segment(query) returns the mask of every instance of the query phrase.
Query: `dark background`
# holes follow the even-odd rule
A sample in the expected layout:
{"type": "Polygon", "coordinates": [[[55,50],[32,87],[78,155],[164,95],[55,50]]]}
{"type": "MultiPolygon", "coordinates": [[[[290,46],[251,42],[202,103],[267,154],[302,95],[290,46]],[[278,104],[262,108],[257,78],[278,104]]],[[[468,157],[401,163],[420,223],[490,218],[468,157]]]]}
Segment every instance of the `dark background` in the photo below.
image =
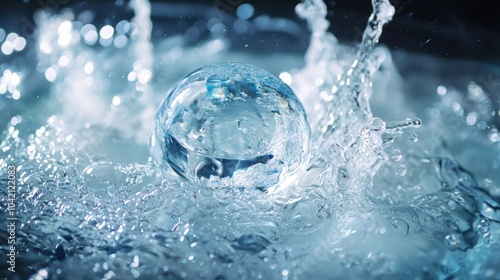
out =
{"type": "MultiPolygon", "coordinates": [[[[385,27],[381,42],[393,49],[401,49],[444,57],[470,59],[485,61],[496,64],[500,64],[500,13],[494,1],[438,1],[410,0],[390,0],[396,8],[396,14],[392,22],[385,27]]],[[[326,1],[329,10],[328,18],[331,23],[330,30],[342,41],[359,41],[361,32],[371,11],[371,3],[367,0],[339,0],[335,1],[326,1]]],[[[21,32],[22,28],[32,32],[32,27],[26,27],[24,18],[32,22],[32,13],[42,5],[50,6],[54,2],[62,8],[69,6],[82,5],[83,1],[73,0],[11,0],[0,3],[0,26],[8,32],[12,31],[21,32]]],[[[298,20],[293,8],[300,1],[218,0],[229,3],[233,2],[250,3],[256,8],[256,14],[266,13],[275,17],[286,17],[294,20],[298,20]]],[[[124,1],[103,1],[91,0],[86,2],[97,7],[124,1]]],[[[190,1],[190,3],[202,3],[209,7],[214,7],[214,0],[199,1],[190,1]]],[[[104,12],[113,12],[104,8],[104,12]]],[[[186,1],[176,1],[180,3],[186,3],[186,1]]],[[[164,2],[176,2],[174,1],[160,1],[164,2]]]]}

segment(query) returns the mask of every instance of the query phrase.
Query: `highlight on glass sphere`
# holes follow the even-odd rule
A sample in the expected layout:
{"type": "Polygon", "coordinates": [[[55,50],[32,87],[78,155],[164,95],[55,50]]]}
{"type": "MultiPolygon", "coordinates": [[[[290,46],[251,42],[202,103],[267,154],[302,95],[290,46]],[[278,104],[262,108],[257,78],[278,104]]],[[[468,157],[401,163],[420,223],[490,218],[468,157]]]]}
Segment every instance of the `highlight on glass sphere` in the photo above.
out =
{"type": "Polygon", "coordinates": [[[231,186],[238,187],[253,187],[265,190],[273,189],[300,169],[307,161],[310,137],[310,128],[303,106],[290,88],[278,78],[267,71],[253,65],[238,63],[220,63],[199,68],[180,80],[172,87],[159,107],[154,120],[151,136],[151,154],[156,164],[166,170],[169,166],[178,174],[188,180],[203,183],[211,187],[231,186]]]}

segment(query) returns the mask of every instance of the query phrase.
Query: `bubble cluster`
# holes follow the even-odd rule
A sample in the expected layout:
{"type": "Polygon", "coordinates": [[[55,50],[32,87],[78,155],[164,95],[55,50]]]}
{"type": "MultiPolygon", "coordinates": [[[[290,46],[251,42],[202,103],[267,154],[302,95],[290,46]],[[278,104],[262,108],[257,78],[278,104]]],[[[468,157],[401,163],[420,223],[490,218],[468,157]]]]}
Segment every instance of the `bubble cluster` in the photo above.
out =
{"type": "Polygon", "coordinates": [[[12,99],[16,100],[20,99],[21,95],[20,86],[21,88],[22,80],[22,74],[17,72],[15,72],[10,69],[5,69],[0,77],[0,95],[7,94],[5,93],[10,93],[12,98],[12,99]]]}
{"type": "Polygon", "coordinates": [[[1,52],[5,55],[10,55],[14,53],[15,52],[20,52],[25,49],[27,43],[25,38],[13,32],[6,35],[5,37],[5,35],[5,31],[1,28],[0,29],[0,42],[2,42],[4,38],[4,35],[6,40],[1,44],[0,48],[1,52]]]}

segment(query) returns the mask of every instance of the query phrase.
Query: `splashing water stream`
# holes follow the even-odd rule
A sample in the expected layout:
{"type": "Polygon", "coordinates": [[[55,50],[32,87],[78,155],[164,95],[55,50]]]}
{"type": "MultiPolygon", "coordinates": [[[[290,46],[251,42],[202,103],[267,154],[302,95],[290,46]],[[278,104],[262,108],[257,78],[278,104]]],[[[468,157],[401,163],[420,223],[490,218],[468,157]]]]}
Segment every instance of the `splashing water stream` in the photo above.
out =
{"type": "MultiPolygon", "coordinates": [[[[348,279],[352,278],[499,279],[500,193],[497,183],[500,153],[498,130],[489,124],[492,102],[478,84],[470,83],[465,93],[450,86],[437,86],[438,101],[416,113],[439,115],[426,124],[408,110],[409,117],[401,121],[385,121],[372,112],[390,109],[391,104],[376,104],[387,91],[397,100],[403,91],[389,82],[402,83],[388,49],[377,45],[384,24],[390,21],[395,11],[388,0],[372,0],[373,9],[357,53],[339,43],[327,30],[326,7],[322,0],[306,0],[296,7],[297,14],[307,21],[311,30],[310,44],[301,69],[282,69],[286,81],[303,103],[312,131],[312,148],[303,170],[281,182],[284,187],[264,191],[253,187],[213,187],[211,180],[185,181],[168,166],[156,167],[148,155],[148,137],[155,110],[167,89],[177,78],[202,65],[234,58],[251,62],[257,60],[250,54],[235,53],[227,48],[229,40],[215,36],[191,46],[178,36],[170,36],[156,42],[151,40],[151,7],[148,1],[131,0],[135,15],[130,22],[125,19],[114,24],[116,34],[109,35],[109,28],[98,31],[84,12],[67,11],[54,15],[41,11],[37,16],[36,41],[26,58],[36,69],[10,62],[1,64],[2,81],[10,90],[0,97],[5,104],[17,104],[16,89],[25,101],[9,118],[2,135],[0,148],[1,221],[10,216],[8,193],[9,166],[15,167],[17,182],[15,205],[16,229],[16,273],[12,274],[2,265],[2,274],[15,279],[144,279],[154,277],[169,279],[348,279]],[[465,153],[451,132],[465,130],[461,141],[474,144],[475,153],[465,153]],[[482,169],[469,163],[477,153],[491,158],[482,169]],[[40,89],[34,90],[27,81],[35,81],[40,89]]],[[[1,247],[6,251],[9,232],[1,231],[1,247]]],[[[404,100],[401,111],[405,112],[412,100],[404,100]]]]}

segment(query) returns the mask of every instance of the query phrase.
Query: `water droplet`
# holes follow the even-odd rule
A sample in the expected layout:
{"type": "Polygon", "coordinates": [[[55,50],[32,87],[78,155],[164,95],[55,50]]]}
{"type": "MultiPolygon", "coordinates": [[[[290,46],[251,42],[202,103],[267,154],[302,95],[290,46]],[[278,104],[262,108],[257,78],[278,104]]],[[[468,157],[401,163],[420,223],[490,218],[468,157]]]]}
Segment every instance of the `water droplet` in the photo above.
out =
{"type": "Polygon", "coordinates": [[[398,161],[400,161],[402,159],[403,155],[401,151],[402,150],[396,149],[392,151],[390,155],[390,159],[397,162],[398,161]]]}
{"type": "Polygon", "coordinates": [[[254,7],[250,4],[249,4],[246,3],[239,6],[236,11],[238,18],[243,19],[245,20],[250,18],[254,13],[254,7]]]}
{"type": "Polygon", "coordinates": [[[403,164],[396,166],[396,175],[402,176],[402,177],[406,175],[407,171],[407,167],[403,164]]]}
{"type": "Polygon", "coordinates": [[[445,86],[441,85],[437,87],[437,91],[438,95],[443,96],[447,93],[447,90],[445,86]]]}
{"type": "Polygon", "coordinates": [[[422,124],[422,123],[421,119],[417,118],[407,118],[405,121],[405,125],[411,127],[417,128],[421,126],[422,124]]]}
{"type": "Polygon", "coordinates": [[[46,79],[50,82],[51,82],[55,81],[57,74],[56,70],[52,67],[50,67],[46,69],[45,74],[46,79]]]}
{"type": "Polygon", "coordinates": [[[250,186],[265,189],[276,185],[286,177],[294,172],[305,163],[308,151],[310,130],[303,107],[291,89],[279,79],[268,72],[255,66],[236,63],[221,63],[200,68],[178,82],[171,90],[159,108],[154,121],[151,142],[151,151],[156,163],[165,168],[167,164],[177,173],[186,179],[205,182],[218,180],[227,186],[250,186]]]}
{"type": "Polygon", "coordinates": [[[371,120],[372,121],[368,124],[368,128],[373,131],[382,131],[386,129],[386,123],[380,118],[376,117],[371,120]]]}
{"type": "Polygon", "coordinates": [[[472,126],[476,124],[478,118],[478,114],[475,112],[472,112],[468,113],[466,117],[466,121],[467,125],[472,126]]]}
{"type": "Polygon", "coordinates": [[[112,38],[112,37],[114,33],[114,29],[113,27],[109,25],[105,25],[100,29],[99,34],[103,39],[108,39],[112,38]]]}

